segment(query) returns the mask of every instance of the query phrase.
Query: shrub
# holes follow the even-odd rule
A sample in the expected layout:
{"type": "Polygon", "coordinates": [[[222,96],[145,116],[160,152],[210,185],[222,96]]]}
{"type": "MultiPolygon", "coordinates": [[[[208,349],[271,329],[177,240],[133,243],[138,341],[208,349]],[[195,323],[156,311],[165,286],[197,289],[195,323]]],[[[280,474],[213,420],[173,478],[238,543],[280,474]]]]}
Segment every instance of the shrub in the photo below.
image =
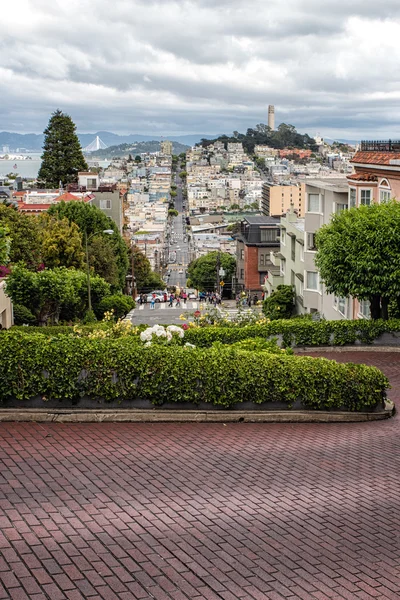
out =
{"type": "Polygon", "coordinates": [[[37,321],[34,315],[29,309],[22,305],[14,304],[13,307],[14,321],[15,325],[36,325],[37,321]]]}
{"type": "Polygon", "coordinates": [[[45,400],[78,400],[84,396],[94,399],[119,400],[148,399],[152,404],[161,405],[166,402],[206,402],[213,405],[228,408],[247,401],[262,404],[266,402],[285,402],[289,408],[296,402],[309,409],[343,409],[352,411],[375,408],[383,403],[388,385],[386,377],[376,368],[352,364],[341,364],[321,358],[303,357],[250,351],[227,347],[202,349],[174,346],[154,346],[147,348],[138,342],[138,336],[115,339],[93,339],[62,335],[51,338],[39,333],[24,334],[19,331],[2,333],[2,351],[0,355],[0,402],[6,403],[8,399],[26,400],[38,396],[45,400]]]}
{"type": "Polygon", "coordinates": [[[104,313],[114,310],[114,317],[118,319],[124,317],[128,313],[135,307],[135,303],[132,297],[130,296],[119,294],[108,296],[102,299],[96,308],[96,313],[98,318],[102,318],[104,313]]]}
{"type": "Polygon", "coordinates": [[[278,285],[276,290],[264,302],[263,307],[263,311],[267,318],[272,320],[279,319],[286,319],[290,318],[293,312],[295,296],[295,292],[293,286],[289,285],[278,285]]]}

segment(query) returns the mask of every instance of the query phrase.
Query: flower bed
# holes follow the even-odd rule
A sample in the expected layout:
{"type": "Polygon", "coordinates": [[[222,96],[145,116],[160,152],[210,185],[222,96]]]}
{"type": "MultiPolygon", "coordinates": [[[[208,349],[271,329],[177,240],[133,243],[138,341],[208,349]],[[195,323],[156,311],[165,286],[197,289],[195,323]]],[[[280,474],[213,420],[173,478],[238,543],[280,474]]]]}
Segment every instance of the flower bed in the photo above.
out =
{"type": "Polygon", "coordinates": [[[193,342],[194,330],[186,332],[183,340],[180,333],[172,331],[170,342],[168,336],[152,334],[150,339],[141,340],[139,332],[121,337],[104,337],[101,330],[88,336],[70,335],[46,336],[40,333],[10,332],[1,335],[0,370],[0,402],[5,406],[17,402],[24,404],[34,398],[41,398],[44,408],[49,401],[70,401],[78,403],[82,398],[100,399],[106,402],[130,402],[143,399],[156,406],[171,402],[192,403],[206,403],[211,406],[231,408],[248,401],[255,405],[281,403],[290,408],[294,406],[315,410],[341,409],[350,411],[373,410],[383,405],[388,385],[386,377],[376,368],[363,365],[341,364],[320,358],[294,356],[276,347],[264,347],[265,340],[255,342],[255,346],[246,344],[233,347],[220,344],[216,347],[204,348],[181,345],[193,342]],[[144,347],[149,341],[152,347],[144,347]]]}

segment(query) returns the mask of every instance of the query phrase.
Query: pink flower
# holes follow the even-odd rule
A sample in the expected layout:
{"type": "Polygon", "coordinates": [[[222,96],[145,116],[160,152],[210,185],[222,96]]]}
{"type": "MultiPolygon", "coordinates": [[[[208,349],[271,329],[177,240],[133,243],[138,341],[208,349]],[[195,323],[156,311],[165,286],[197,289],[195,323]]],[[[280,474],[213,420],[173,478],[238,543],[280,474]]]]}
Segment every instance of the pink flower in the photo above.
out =
{"type": "Polygon", "coordinates": [[[189,330],[189,328],[188,324],[184,323],[182,326],[182,329],[186,331],[188,328],[189,330]]]}
{"type": "Polygon", "coordinates": [[[200,317],[201,313],[200,311],[196,310],[194,313],[194,315],[196,318],[200,317]]]}

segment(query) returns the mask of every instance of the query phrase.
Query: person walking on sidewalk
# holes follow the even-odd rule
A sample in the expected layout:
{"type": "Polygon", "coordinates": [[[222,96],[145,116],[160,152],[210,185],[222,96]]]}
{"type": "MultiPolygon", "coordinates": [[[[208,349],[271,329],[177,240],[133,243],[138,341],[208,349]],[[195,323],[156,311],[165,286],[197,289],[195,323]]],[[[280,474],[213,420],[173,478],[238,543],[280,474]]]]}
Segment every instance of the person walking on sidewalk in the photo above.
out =
{"type": "Polygon", "coordinates": [[[168,306],[171,307],[173,307],[174,296],[171,292],[169,299],[169,303],[168,306]]]}
{"type": "Polygon", "coordinates": [[[177,296],[176,301],[176,305],[174,306],[178,307],[182,306],[180,304],[180,298],[181,297],[177,296]]]}

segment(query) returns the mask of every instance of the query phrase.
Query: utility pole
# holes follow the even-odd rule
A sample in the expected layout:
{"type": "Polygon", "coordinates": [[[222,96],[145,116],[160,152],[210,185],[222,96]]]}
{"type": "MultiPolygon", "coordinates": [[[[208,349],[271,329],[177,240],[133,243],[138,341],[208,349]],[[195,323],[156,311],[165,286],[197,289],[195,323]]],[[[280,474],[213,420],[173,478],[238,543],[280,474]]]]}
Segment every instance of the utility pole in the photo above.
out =
{"type": "Polygon", "coordinates": [[[135,274],[134,255],[134,246],[131,246],[131,266],[132,286],[132,296],[135,301],[136,298],[136,289],[135,274]]]}

